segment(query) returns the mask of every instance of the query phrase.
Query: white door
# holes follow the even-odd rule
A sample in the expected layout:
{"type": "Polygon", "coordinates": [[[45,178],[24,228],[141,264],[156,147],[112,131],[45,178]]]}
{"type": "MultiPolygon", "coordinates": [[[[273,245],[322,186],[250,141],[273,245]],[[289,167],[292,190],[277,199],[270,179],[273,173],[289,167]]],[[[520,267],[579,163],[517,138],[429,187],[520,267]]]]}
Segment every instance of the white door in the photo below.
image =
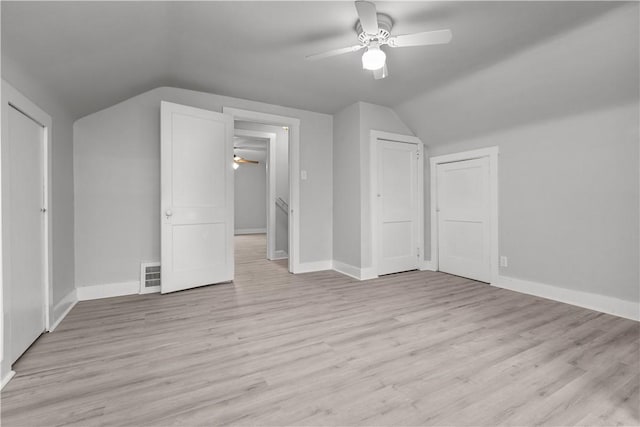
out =
{"type": "Polygon", "coordinates": [[[440,271],[489,283],[491,278],[490,243],[490,209],[489,158],[481,158],[437,165],[438,254],[440,271]]]}
{"type": "Polygon", "coordinates": [[[233,137],[234,125],[232,116],[167,102],[162,102],[161,107],[161,260],[161,292],[164,293],[233,280],[234,274],[233,243],[234,228],[233,173],[233,137]]]}
{"type": "Polygon", "coordinates": [[[378,211],[378,274],[381,275],[417,269],[419,255],[418,250],[420,243],[418,221],[418,161],[419,149],[417,144],[387,141],[380,140],[377,144],[378,173],[377,187],[378,211]]]}
{"type": "Polygon", "coordinates": [[[9,105],[8,110],[8,141],[3,142],[3,160],[9,160],[3,166],[3,191],[8,197],[4,197],[4,248],[5,258],[8,262],[5,268],[6,286],[9,305],[10,338],[9,353],[11,363],[15,362],[41,334],[45,329],[44,306],[45,302],[44,277],[44,215],[42,210],[45,205],[43,164],[44,156],[44,128],[33,120],[9,105]]]}

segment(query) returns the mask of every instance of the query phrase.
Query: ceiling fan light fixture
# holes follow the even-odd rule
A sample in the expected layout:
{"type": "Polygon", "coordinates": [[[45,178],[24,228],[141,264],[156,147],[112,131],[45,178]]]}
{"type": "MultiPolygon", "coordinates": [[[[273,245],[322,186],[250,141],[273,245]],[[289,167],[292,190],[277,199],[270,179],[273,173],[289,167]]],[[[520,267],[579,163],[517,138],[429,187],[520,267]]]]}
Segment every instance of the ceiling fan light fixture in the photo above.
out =
{"type": "Polygon", "coordinates": [[[384,67],[386,60],[386,54],[379,47],[378,43],[372,42],[362,56],[362,61],[363,69],[373,71],[378,70],[384,67]]]}

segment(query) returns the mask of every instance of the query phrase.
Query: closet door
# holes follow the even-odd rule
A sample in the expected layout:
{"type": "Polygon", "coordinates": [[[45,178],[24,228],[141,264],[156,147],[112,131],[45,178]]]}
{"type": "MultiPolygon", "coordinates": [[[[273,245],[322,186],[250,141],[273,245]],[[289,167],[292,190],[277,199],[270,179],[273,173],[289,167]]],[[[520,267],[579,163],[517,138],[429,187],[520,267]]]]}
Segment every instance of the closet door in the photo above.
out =
{"type": "Polygon", "coordinates": [[[9,304],[10,342],[8,351],[11,363],[14,363],[45,330],[45,314],[44,222],[45,218],[44,169],[44,127],[20,111],[8,105],[8,139],[2,142],[3,170],[3,226],[6,298],[9,304]]]}
{"type": "Polygon", "coordinates": [[[419,257],[418,250],[420,244],[418,237],[419,230],[418,223],[419,209],[418,204],[418,146],[414,144],[392,141],[380,140],[377,144],[378,174],[377,181],[378,195],[378,234],[380,240],[378,250],[378,275],[388,274],[417,269],[419,257]]]}
{"type": "Polygon", "coordinates": [[[490,237],[490,210],[489,159],[484,157],[476,159],[442,164],[437,164],[437,189],[439,270],[445,272],[489,283],[491,279],[490,237]]]}

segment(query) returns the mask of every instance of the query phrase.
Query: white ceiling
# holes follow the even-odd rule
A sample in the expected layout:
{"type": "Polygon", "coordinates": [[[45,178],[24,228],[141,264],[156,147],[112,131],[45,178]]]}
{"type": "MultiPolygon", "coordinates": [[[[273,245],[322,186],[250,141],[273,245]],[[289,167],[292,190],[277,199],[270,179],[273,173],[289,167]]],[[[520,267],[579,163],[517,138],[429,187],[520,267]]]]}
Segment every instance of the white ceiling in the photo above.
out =
{"type": "Polygon", "coordinates": [[[390,78],[377,81],[361,69],[359,53],[353,53],[316,62],[304,60],[305,55],[356,44],[355,30],[356,12],[352,2],[267,2],[2,2],[2,54],[52,91],[76,119],[158,86],[174,86],[322,112],[331,113],[359,100],[392,107],[416,95],[430,90],[594,18],[619,5],[611,2],[376,2],[379,12],[390,14],[395,22],[392,34],[451,28],[455,37],[449,45],[387,49],[390,78]]]}

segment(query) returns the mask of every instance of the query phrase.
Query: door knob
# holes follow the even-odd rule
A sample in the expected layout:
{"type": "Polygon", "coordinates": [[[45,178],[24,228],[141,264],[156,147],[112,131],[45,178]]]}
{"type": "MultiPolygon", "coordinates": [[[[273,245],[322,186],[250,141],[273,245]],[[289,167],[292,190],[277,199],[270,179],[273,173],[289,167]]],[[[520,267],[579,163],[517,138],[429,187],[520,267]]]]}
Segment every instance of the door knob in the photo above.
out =
{"type": "Polygon", "coordinates": [[[166,210],[165,215],[168,220],[173,214],[174,213],[170,210],[166,210]]]}

